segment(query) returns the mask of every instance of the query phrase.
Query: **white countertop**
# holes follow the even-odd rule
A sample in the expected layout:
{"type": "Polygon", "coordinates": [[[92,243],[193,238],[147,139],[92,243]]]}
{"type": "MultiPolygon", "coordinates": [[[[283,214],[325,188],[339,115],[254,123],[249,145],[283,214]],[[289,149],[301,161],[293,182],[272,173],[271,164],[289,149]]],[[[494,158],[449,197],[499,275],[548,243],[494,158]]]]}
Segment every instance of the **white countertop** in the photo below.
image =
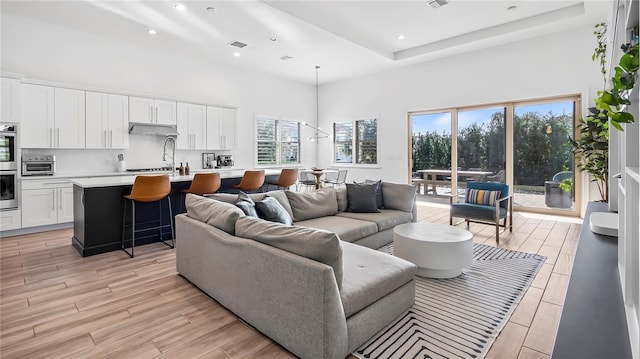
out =
{"type": "MultiPolygon", "coordinates": [[[[145,172],[115,172],[93,172],[89,173],[85,172],[71,173],[59,173],[49,176],[21,176],[21,180],[65,179],[78,178],[107,177],[114,176],[126,177],[138,175],[169,174],[171,174],[171,171],[145,172]]],[[[198,173],[215,172],[219,172],[222,174],[231,172],[244,171],[242,168],[235,168],[233,169],[193,169],[189,172],[193,174],[198,173]]]]}
{"type": "MultiPolygon", "coordinates": [[[[124,176],[123,174],[98,177],[79,177],[69,178],[70,182],[83,188],[105,187],[114,186],[132,185],[137,175],[147,175],[170,174],[170,172],[145,172],[138,174],[132,174],[128,173],[124,176]]],[[[201,170],[196,173],[209,172],[220,172],[222,178],[240,178],[244,174],[244,170],[226,170],[222,171],[212,170],[201,170]]],[[[192,181],[195,173],[187,176],[183,175],[169,176],[171,182],[192,181]]],[[[280,173],[280,170],[265,170],[265,175],[276,175],[280,173]]]]}

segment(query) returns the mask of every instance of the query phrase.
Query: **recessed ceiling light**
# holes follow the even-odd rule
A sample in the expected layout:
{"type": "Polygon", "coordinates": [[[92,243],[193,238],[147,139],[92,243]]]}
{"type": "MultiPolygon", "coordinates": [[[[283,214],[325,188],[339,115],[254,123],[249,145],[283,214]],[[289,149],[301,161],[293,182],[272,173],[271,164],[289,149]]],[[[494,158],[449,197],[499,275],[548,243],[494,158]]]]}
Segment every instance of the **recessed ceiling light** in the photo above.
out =
{"type": "Polygon", "coordinates": [[[518,7],[516,5],[512,5],[508,7],[507,10],[514,10],[518,7]]]}
{"type": "Polygon", "coordinates": [[[405,38],[404,35],[398,35],[397,38],[399,40],[403,40],[405,38]]]}
{"type": "Polygon", "coordinates": [[[277,37],[269,37],[269,40],[273,42],[276,42],[277,41],[277,37]]]}
{"type": "Polygon", "coordinates": [[[177,4],[174,6],[176,10],[180,11],[184,11],[186,10],[186,6],[183,4],[177,4]]]}
{"type": "Polygon", "coordinates": [[[235,57],[239,57],[240,55],[240,53],[238,52],[234,52],[233,56],[235,57]]]}
{"type": "Polygon", "coordinates": [[[152,29],[149,29],[147,30],[148,34],[154,35],[157,34],[156,30],[152,29]]]}
{"type": "Polygon", "coordinates": [[[214,7],[207,7],[206,10],[212,12],[217,12],[217,9],[214,7]]]}

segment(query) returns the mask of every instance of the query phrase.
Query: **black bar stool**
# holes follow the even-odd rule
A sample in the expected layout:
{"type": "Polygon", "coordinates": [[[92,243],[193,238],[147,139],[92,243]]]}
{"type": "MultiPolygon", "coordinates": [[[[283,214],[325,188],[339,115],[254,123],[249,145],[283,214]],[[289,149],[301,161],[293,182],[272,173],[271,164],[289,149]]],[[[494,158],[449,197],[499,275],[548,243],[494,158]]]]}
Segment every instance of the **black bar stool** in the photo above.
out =
{"type": "Polygon", "coordinates": [[[165,175],[150,176],[136,176],[130,195],[124,195],[123,228],[121,245],[122,250],[126,252],[132,259],[134,256],[134,250],[136,237],[136,233],[159,229],[161,242],[174,249],[175,244],[174,240],[175,238],[174,231],[170,196],[171,186],[169,176],[165,175]],[[158,217],[159,226],[147,227],[140,229],[136,229],[136,202],[147,203],[154,202],[158,202],[159,206],[158,217]],[[132,236],[131,253],[125,247],[125,235],[127,212],[127,202],[131,201],[132,211],[132,236]],[[162,225],[162,210],[161,201],[166,198],[167,199],[169,214],[169,224],[162,225]],[[163,228],[168,226],[171,228],[171,244],[167,243],[163,238],[163,228]]]}

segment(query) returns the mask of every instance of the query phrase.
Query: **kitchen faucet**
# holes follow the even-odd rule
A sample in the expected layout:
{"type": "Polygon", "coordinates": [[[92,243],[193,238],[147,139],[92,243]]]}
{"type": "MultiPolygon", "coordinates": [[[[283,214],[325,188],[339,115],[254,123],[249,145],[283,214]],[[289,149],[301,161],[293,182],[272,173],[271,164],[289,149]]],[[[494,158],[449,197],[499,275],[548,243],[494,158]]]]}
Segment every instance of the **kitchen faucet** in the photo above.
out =
{"type": "Polygon", "coordinates": [[[163,161],[167,161],[167,157],[168,155],[171,159],[171,166],[172,176],[175,176],[176,172],[175,159],[176,144],[176,140],[175,137],[171,136],[167,136],[164,142],[163,149],[163,154],[162,159],[163,161]],[[171,140],[172,144],[172,155],[170,156],[166,153],[166,149],[168,141],[171,140]]]}

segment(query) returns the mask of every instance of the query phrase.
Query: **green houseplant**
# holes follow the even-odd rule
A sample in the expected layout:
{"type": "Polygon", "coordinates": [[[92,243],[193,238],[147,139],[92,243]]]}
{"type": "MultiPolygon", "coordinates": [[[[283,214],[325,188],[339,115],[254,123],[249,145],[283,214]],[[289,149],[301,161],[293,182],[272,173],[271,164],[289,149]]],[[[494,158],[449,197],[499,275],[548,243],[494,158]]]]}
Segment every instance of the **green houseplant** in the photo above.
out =
{"type": "Polygon", "coordinates": [[[611,88],[607,90],[606,49],[606,35],[607,27],[605,23],[595,24],[594,34],[597,40],[597,45],[591,59],[599,62],[601,72],[603,76],[603,90],[597,92],[597,96],[594,100],[595,106],[590,108],[587,116],[578,120],[579,138],[575,140],[570,138],[578,169],[591,175],[592,182],[596,182],[602,201],[608,202],[608,190],[609,124],[623,132],[622,123],[633,123],[635,120],[632,114],[626,111],[627,106],[631,103],[629,99],[630,93],[637,79],[638,65],[638,44],[623,44],[621,48],[623,52],[618,65],[614,70],[610,83],[611,88]]]}

